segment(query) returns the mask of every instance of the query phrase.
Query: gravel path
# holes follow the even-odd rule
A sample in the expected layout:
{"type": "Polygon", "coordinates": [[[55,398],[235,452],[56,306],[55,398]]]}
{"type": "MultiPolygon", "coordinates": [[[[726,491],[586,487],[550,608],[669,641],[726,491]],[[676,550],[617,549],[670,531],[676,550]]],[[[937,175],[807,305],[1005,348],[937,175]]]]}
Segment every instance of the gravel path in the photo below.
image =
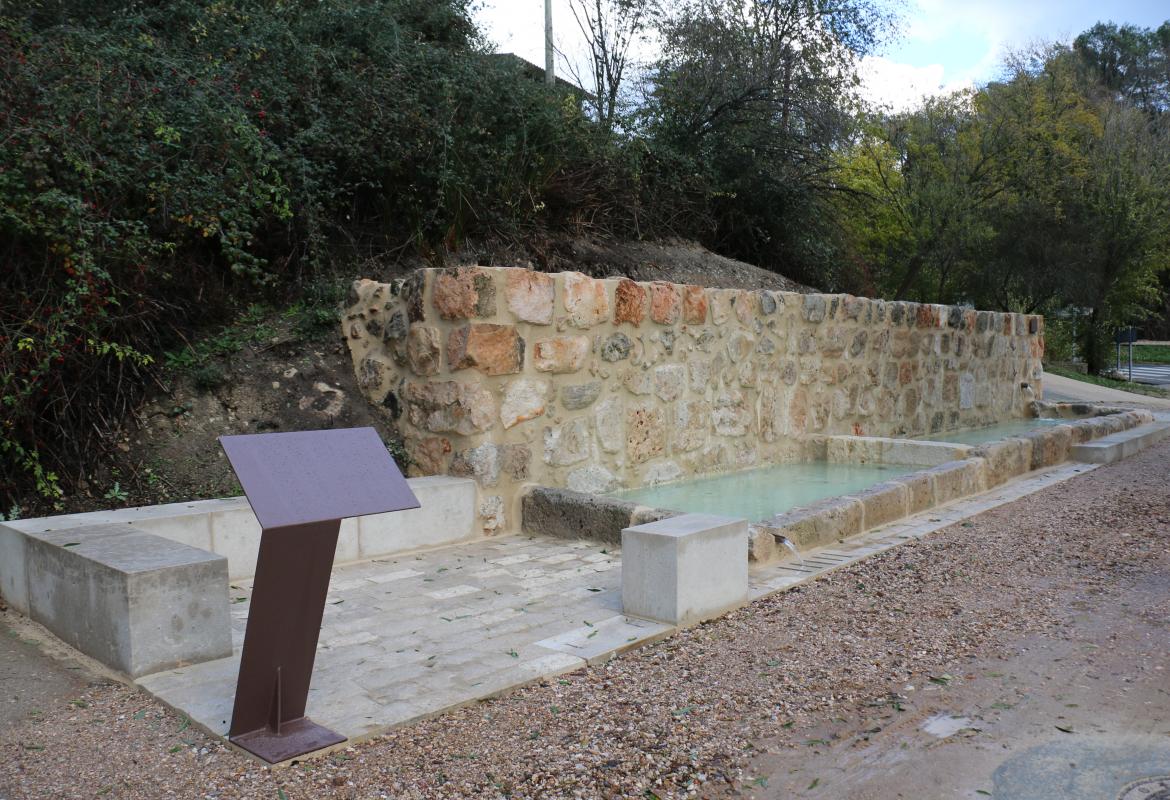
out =
{"type": "Polygon", "coordinates": [[[0,799],[69,797],[184,798],[660,797],[728,796],[752,785],[749,766],[761,741],[779,747],[829,715],[859,708],[973,657],[996,657],[1022,636],[1057,632],[1060,611],[1066,604],[1115,592],[1170,560],[1170,446],[1169,441],[1121,464],[1108,466],[870,559],[803,588],[771,598],[598,667],[456,711],[319,760],[275,771],[262,768],[205,737],[143,695],[121,686],[93,687],[0,734],[0,799]]]}

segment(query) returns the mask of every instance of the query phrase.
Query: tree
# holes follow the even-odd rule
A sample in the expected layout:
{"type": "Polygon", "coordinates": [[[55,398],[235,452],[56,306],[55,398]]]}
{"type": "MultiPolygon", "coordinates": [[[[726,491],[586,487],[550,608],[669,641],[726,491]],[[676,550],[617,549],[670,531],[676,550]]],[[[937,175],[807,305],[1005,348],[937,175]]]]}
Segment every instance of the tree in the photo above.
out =
{"type": "Polygon", "coordinates": [[[858,103],[856,62],[879,42],[893,20],[882,6],[868,0],[845,0],[836,4],[817,0],[694,0],[680,4],[660,25],[662,55],[652,69],[646,116],[654,144],[687,159],[707,184],[707,201],[714,227],[706,239],[717,250],[823,284],[830,281],[836,241],[828,198],[836,191],[834,150],[849,140],[858,103]]]}
{"type": "Polygon", "coordinates": [[[656,5],[652,0],[569,0],[569,5],[577,25],[584,37],[588,52],[587,65],[589,82],[583,80],[576,65],[570,60],[565,60],[580,85],[592,85],[592,94],[589,100],[601,129],[607,134],[613,131],[619,118],[623,103],[623,87],[631,62],[631,47],[644,31],[648,15],[656,5]]]}

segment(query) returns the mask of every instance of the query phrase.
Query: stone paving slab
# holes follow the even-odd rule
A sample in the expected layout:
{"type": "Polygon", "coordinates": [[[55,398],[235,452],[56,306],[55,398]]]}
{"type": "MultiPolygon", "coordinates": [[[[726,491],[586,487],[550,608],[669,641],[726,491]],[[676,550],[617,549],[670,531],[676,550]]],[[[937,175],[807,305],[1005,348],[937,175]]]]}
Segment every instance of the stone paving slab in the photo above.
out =
{"type": "MultiPolygon", "coordinates": [[[[621,614],[620,552],[612,545],[517,535],[342,566],[333,570],[307,710],[310,718],[355,740],[529,683],[606,660],[616,654],[669,635],[675,627],[621,614]]],[[[749,577],[751,599],[800,585],[830,571],[1096,468],[1090,464],[1066,464],[1022,477],[990,491],[898,521],[837,544],[803,553],[797,558],[753,569],[749,577]]],[[[231,585],[233,657],[153,674],[137,680],[145,689],[217,735],[227,734],[251,589],[250,581],[231,585]]]]}
{"type": "MultiPolygon", "coordinates": [[[[671,626],[621,616],[620,555],[616,548],[591,543],[512,536],[338,567],[333,570],[307,709],[310,718],[349,737],[358,738],[538,679],[573,669],[670,632],[671,626]]],[[[141,677],[138,684],[217,735],[227,735],[252,587],[250,580],[230,586],[233,656],[141,677]]]]}

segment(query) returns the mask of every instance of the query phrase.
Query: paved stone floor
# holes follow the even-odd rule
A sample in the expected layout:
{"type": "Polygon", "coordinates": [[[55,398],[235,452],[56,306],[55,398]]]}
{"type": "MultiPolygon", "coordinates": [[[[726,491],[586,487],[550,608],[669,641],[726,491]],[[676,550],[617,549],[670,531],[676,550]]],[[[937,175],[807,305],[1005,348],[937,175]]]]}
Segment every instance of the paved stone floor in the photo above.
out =
{"type": "MultiPolygon", "coordinates": [[[[324,616],[307,710],[311,719],[352,739],[407,722],[541,678],[568,671],[669,632],[672,626],[620,615],[620,560],[615,550],[590,543],[513,536],[334,568],[324,616]]],[[[221,736],[228,730],[252,583],[242,581],[231,586],[234,656],[139,678],[140,686],[221,736]]]]}
{"type": "MultiPolygon", "coordinates": [[[[306,712],[313,720],[355,740],[536,680],[605,660],[613,654],[669,634],[673,627],[620,614],[620,553],[599,543],[511,536],[334,568],[306,712]]],[[[879,528],[837,546],[818,549],[781,563],[753,570],[750,577],[752,599],[787,589],[826,572],[1095,468],[1084,464],[1066,464],[1015,480],[995,490],[879,528]]],[[[228,658],[159,673],[138,680],[142,687],[214,733],[224,736],[228,727],[252,585],[246,581],[231,586],[235,654],[228,658]]]]}

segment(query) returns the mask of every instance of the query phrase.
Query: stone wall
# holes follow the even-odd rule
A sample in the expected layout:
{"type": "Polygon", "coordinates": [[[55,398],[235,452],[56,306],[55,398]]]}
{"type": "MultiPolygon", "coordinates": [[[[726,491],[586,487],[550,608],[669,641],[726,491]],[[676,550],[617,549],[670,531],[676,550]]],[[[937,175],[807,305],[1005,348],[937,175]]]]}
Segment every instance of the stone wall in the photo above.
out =
{"type": "Polygon", "coordinates": [[[501,268],[465,268],[454,270],[421,270],[391,285],[363,279],[354,283],[343,326],[360,384],[370,401],[386,404],[397,417],[411,460],[411,474],[448,474],[475,478],[480,488],[478,513],[485,533],[516,529],[519,491],[530,482],[596,493],[798,458],[806,434],[917,435],[1021,416],[1040,390],[1043,318],[837,295],[730,290],[501,268]]]}

